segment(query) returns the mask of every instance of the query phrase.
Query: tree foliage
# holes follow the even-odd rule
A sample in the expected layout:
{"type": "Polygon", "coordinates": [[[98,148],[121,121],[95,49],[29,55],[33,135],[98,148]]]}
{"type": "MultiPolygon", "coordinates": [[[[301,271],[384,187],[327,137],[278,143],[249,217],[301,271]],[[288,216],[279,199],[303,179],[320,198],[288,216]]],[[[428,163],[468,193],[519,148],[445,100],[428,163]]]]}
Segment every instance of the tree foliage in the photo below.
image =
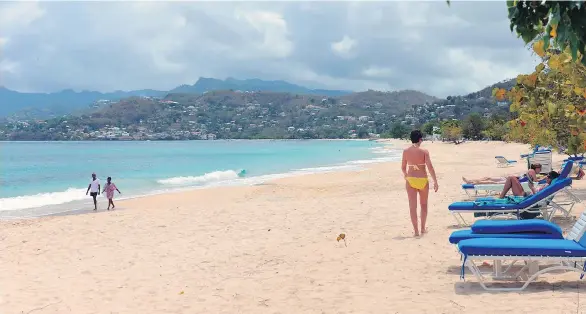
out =
{"type": "Polygon", "coordinates": [[[470,139],[477,140],[482,138],[482,132],[484,129],[484,122],[481,116],[477,113],[472,113],[464,119],[462,126],[462,134],[464,138],[470,139]]]}
{"type": "MultiPolygon", "coordinates": [[[[564,51],[568,48],[574,61],[580,60],[579,55],[585,55],[586,39],[586,1],[525,1],[509,0],[507,3],[511,31],[515,31],[517,35],[523,39],[526,44],[541,41],[546,51],[551,45],[554,47],[564,51]]],[[[586,65],[586,59],[581,59],[582,64],[586,65]]]]}
{"type": "Polygon", "coordinates": [[[441,129],[441,137],[442,135],[443,140],[450,141],[454,142],[455,144],[459,144],[462,138],[462,129],[460,125],[459,120],[447,120],[442,122],[441,129]]]}
{"type": "Polygon", "coordinates": [[[484,124],[485,128],[482,132],[482,135],[486,138],[490,140],[496,140],[498,141],[505,140],[509,130],[506,119],[502,117],[498,116],[494,116],[489,119],[484,124]]]}
{"type": "Polygon", "coordinates": [[[438,125],[435,122],[431,121],[430,121],[423,124],[422,128],[422,132],[426,135],[433,135],[434,126],[438,125]]]}
{"type": "Polygon", "coordinates": [[[581,53],[576,60],[572,58],[572,50],[568,47],[563,52],[553,48],[545,49],[542,41],[538,40],[534,44],[533,48],[536,54],[542,57],[542,62],[537,65],[533,73],[526,75],[518,75],[517,84],[509,91],[502,89],[493,89],[494,97],[500,100],[508,99],[511,103],[510,110],[519,114],[519,118],[509,122],[510,131],[508,136],[510,140],[525,142],[534,145],[552,145],[559,148],[569,154],[583,153],[586,146],[586,121],[584,115],[586,111],[586,67],[579,61],[582,57],[581,53]]]}
{"type": "Polygon", "coordinates": [[[408,127],[403,124],[398,122],[393,124],[392,125],[389,132],[390,133],[385,134],[384,137],[403,139],[407,137],[410,131],[408,127]]]}

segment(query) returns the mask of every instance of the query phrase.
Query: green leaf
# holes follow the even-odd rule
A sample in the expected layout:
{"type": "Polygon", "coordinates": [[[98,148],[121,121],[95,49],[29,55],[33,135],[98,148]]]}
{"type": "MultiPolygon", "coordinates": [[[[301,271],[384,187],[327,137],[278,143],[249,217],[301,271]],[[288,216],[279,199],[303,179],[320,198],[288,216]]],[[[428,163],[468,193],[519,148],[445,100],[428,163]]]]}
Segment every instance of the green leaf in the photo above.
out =
{"type": "Polygon", "coordinates": [[[533,33],[530,33],[526,32],[521,34],[521,38],[524,40],[525,44],[526,44],[532,41],[535,37],[533,33]]]}
{"type": "Polygon", "coordinates": [[[570,34],[574,32],[563,24],[560,24],[557,29],[557,36],[555,39],[555,41],[563,52],[566,49],[567,45],[567,41],[570,34]]]}
{"type": "Polygon", "coordinates": [[[543,37],[543,48],[546,52],[549,47],[549,42],[551,38],[549,35],[549,32],[551,32],[551,26],[547,25],[547,26],[545,29],[545,34],[543,37]]]}
{"type": "Polygon", "coordinates": [[[552,11],[552,16],[550,20],[550,24],[553,25],[558,25],[560,20],[560,6],[559,2],[557,2],[552,11]]]}
{"type": "Polygon", "coordinates": [[[535,68],[536,72],[540,72],[544,70],[545,66],[543,63],[538,64],[535,68]]]}
{"type": "Polygon", "coordinates": [[[573,61],[577,60],[578,56],[578,39],[575,33],[573,32],[572,32],[569,39],[570,39],[570,46],[571,50],[572,58],[573,61]]]}
{"type": "Polygon", "coordinates": [[[551,115],[555,114],[556,110],[557,110],[557,106],[556,104],[552,102],[548,102],[548,111],[550,115],[551,113],[551,115]]]}

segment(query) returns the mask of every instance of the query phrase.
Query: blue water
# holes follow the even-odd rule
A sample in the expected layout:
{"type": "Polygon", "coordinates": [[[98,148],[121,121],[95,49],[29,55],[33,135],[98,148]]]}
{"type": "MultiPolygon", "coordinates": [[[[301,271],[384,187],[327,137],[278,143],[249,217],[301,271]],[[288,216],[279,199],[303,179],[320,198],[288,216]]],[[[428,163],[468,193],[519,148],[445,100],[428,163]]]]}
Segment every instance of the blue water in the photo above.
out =
{"type": "Polygon", "coordinates": [[[351,168],[363,163],[393,159],[398,155],[393,151],[382,149],[381,144],[370,141],[329,141],[325,140],[303,141],[164,141],[142,142],[0,142],[0,211],[22,211],[47,205],[65,208],[64,204],[75,204],[81,206],[90,202],[85,193],[93,171],[103,184],[109,175],[126,197],[145,195],[169,190],[227,184],[254,184],[277,174],[285,174],[351,168]]]}

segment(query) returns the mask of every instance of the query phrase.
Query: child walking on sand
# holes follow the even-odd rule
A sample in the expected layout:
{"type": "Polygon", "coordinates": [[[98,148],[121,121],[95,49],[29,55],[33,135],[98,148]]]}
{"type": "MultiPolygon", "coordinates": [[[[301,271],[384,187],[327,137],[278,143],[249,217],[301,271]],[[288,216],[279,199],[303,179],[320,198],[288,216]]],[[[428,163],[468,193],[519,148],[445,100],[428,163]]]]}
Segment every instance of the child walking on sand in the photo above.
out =
{"type": "Polygon", "coordinates": [[[118,191],[119,195],[121,193],[118,189],[115,184],[111,182],[111,177],[107,177],[107,182],[102,193],[106,192],[106,196],[108,199],[109,203],[108,204],[108,208],[106,209],[110,210],[111,205],[113,210],[115,207],[114,202],[113,204],[114,191],[118,191]]]}

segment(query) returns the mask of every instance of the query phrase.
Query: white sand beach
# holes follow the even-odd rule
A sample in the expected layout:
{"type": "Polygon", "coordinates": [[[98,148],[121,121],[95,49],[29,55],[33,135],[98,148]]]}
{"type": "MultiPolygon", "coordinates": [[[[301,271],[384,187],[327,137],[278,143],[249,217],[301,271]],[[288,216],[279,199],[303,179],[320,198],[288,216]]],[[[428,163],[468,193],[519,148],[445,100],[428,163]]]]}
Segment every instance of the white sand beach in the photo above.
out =
{"type": "MultiPolygon", "coordinates": [[[[497,168],[494,159],[495,154],[519,160],[519,154],[529,152],[529,146],[496,142],[467,142],[460,145],[424,142],[423,146],[429,150],[439,178],[439,192],[430,194],[428,224],[429,233],[419,238],[413,238],[403,178],[398,162],[368,165],[364,171],[315,174],[282,179],[257,186],[214,188],[146,197],[118,202],[116,211],[18,221],[0,222],[0,313],[269,313],[499,313],[507,311],[515,313],[574,313],[586,311],[585,290],[577,272],[544,275],[524,292],[495,293],[483,291],[473,276],[468,275],[465,282],[460,279],[461,261],[455,247],[447,241],[456,224],[447,208],[450,203],[464,199],[461,176],[477,177],[523,172],[524,162],[509,168],[497,168]],[[346,234],[346,243],[335,241],[340,232],[346,234]]],[[[574,181],[573,188],[579,191],[586,187],[585,181],[574,181]]],[[[400,148],[409,145],[408,141],[389,141],[400,148]]],[[[584,206],[579,203],[572,213],[579,216],[584,206]]],[[[557,168],[564,156],[556,155],[553,160],[557,168]]]]}

